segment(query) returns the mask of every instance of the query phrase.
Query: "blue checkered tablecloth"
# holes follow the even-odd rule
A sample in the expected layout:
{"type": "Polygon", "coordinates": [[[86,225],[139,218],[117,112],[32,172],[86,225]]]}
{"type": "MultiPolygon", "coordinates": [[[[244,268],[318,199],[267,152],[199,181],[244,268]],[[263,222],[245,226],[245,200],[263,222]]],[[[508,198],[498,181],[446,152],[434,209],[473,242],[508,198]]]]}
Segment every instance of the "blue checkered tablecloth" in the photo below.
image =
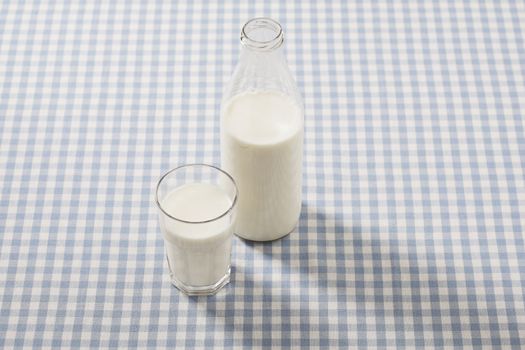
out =
{"type": "Polygon", "coordinates": [[[1,1],[0,7],[0,348],[240,347],[353,348],[525,348],[525,120],[525,3],[521,1],[306,1],[225,3],[158,1],[25,1],[1,1]],[[174,166],[190,162],[219,163],[218,114],[223,85],[230,76],[239,51],[239,30],[246,20],[263,14],[279,20],[285,28],[287,57],[305,99],[306,116],[303,211],[298,229],[283,240],[264,244],[233,240],[233,283],[214,297],[186,297],[170,286],[153,197],[154,186],[161,173],[174,166]]]}

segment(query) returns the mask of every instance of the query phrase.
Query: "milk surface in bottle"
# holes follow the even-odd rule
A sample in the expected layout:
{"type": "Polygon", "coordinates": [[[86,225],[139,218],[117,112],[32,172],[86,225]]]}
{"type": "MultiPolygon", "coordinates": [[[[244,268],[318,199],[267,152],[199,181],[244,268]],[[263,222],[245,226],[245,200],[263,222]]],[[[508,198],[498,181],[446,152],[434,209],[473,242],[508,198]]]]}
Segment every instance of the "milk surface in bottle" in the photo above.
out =
{"type": "Polygon", "coordinates": [[[258,18],[250,21],[243,27],[241,38],[243,45],[240,61],[225,95],[221,110],[221,153],[222,167],[235,179],[239,192],[235,233],[247,240],[266,241],[281,238],[293,230],[297,223],[301,209],[301,192],[303,137],[303,109],[300,96],[280,48],[283,42],[283,34],[279,23],[267,18],[258,18]]]}

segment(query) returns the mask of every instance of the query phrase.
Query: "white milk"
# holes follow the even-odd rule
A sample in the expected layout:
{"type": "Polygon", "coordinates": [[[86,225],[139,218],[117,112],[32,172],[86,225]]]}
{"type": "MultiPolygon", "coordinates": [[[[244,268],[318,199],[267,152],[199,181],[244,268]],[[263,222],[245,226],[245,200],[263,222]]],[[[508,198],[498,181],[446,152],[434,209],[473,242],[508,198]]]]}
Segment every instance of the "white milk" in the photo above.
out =
{"type": "Polygon", "coordinates": [[[239,191],[236,227],[235,232],[241,237],[252,240],[263,241],[277,239],[291,232],[297,223],[301,208],[301,193],[303,126],[303,111],[292,99],[280,93],[260,91],[240,94],[225,102],[222,112],[221,139],[222,166],[235,180],[239,191]]]}
{"type": "MultiPolygon", "coordinates": [[[[233,231],[232,222],[229,215],[208,223],[186,223],[174,220],[165,216],[161,215],[161,228],[164,236],[169,266],[174,278],[186,285],[193,286],[207,286],[215,284],[229,272],[230,264],[231,238],[233,231]]],[[[227,194],[219,187],[213,184],[193,183],[179,187],[168,193],[161,203],[165,211],[176,218],[187,221],[203,221],[216,218],[226,212],[231,206],[231,201],[227,194]]]]}

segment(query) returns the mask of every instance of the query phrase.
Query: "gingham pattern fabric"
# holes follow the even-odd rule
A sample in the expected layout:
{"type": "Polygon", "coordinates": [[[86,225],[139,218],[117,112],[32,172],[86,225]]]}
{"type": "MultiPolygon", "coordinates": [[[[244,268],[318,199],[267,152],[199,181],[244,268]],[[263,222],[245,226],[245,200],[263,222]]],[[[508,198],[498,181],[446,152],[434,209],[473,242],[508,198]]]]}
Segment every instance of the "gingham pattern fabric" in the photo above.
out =
{"type": "Polygon", "coordinates": [[[524,80],[525,60],[525,4],[521,1],[423,1],[337,2],[307,1],[222,3],[159,1],[2,1],[0,16],[0,348],[244,347],[349,348],[525,348],[525,250],[524,246],[525,186],[524,80]],[[215,297],[186,297],[170,286],[153,197],[154,182],[169,168],[188,162],[220,163],[218,112],[223,88],[237,60],[240,28],[246,20],[263,14],[279,20],[285,29],[287,58],[304,97],[306,116],[303,211],[298,228],[289,237],[268,244],[233,240],[233,281],[215,297]]]}

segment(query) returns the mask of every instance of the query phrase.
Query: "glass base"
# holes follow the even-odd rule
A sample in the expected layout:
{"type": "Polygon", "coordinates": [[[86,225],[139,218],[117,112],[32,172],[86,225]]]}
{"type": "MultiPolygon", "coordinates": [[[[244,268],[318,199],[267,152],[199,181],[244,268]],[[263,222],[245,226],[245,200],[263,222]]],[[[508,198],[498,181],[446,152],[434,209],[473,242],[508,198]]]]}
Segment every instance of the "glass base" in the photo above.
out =
{"type": "Polygon", "coordinates": [[[213,295],[217,293],[220,289],[230,282],[230,274],[231,270],[229,267],[227,272],[219,281],[214,284],[206,286],[193,286],[187,285],[175,278],[173,274],[170,274],[171,283],[181,291],[187,295],[192,296],[202,296],[213,295]]]}

